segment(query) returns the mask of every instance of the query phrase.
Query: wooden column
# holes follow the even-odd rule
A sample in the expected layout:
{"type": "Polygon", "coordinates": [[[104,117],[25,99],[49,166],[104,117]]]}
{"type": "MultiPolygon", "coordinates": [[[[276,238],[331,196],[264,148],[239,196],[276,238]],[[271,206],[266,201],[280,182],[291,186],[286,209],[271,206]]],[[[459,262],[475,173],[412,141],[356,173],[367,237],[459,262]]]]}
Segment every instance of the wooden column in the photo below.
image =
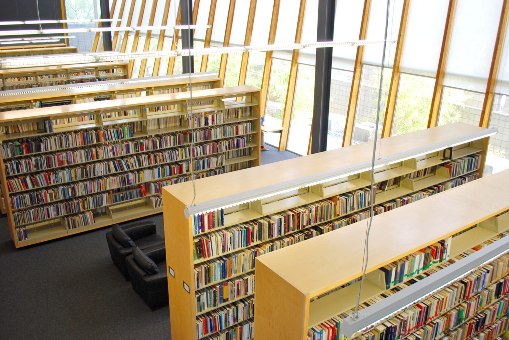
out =
{"type": "MultiPolygon", "coordinates": [[[[156,9],[157,11],[158,0],[153,0],[149,21],[149,26],[153,26],[154,25],[155,15],[156,9]]],[[[144,51],[145,52],[149,50],[152,31],[148,30],[146,33],[146,35],[143,52],[144,51]]],[[[138,76],[139,78],[144,77],[146,69],[147,59],[142,59],[138,76]]],[[[169,1],[171,0],[166,0],[166,3],[165,8],[169,7],[169,1]]]]}
{"type": "MultiPolygon", "coordinates": [[[[131,26],[132,20],[133,15],[135,6],[137,0],[131,0],[131,3],[127,21],[126,24],[127,27],[131,26]]],[[[130,32],[129,31],[125,31],[122,39],[122,43],[121,47],[120,52],[124,53],[126,49],[128,37],[130,32]]],[[[141,9],[140,12],[142,12],[141,9]]]]}
{"type": "MultiPolygon", "coordinates": [[[[272,62],[273,51],[267,51],[266,54],[260,94],[260,112],[261,116],[265,116],[266,103],[268,92],[272,62]]],[[[273,8],[270,27],[268,40],[268,44],[274,44],[277,27],[278,19],[280,4],[280,0],[274,0],[273,8]]]]}
{"type": "Polygon", "coordinates": [[[457,0],[450,0],[448,10],[447,17],[445,25],[441,51],[437,70],[435,83],[431,106],[428,123],[428,128],[437,126],[439,110],[443,91],[443,84],[447,63],[448,52],[453,28],[456,5],[457,0]]]}
{"type": "Polygon", "coordinates": [[[498,76],[501,59],[503,52],[505,37],[507,30],[508,21],[509,15],[508,0],[504,0],[501,13],[497,35],[495,43],[490,72],[487,85],[479,126],[487,128],[488,127],[493,104],[495,88],[498,76]]]}
{"type": "MultiPolygon", "coordinates": [[[[235,10],[236,0],[230,0],[228,15],[225,31],[223,42],[223,46],[225,47],[229,46],[234,16],[235,10]]],[[[221,84],[221,87],[223,87],[227,64],[228,54],[225,53],[221,55],[221,57],[219,72],[219,76],[221,84]]]]}
{"type": "MultiPolygon", "coordinates": [[[[286,150],[288,140],[290,123],[291,123],[291,116],[296,85],[298,69],[299,50],[293,50],[289,77],[287,94],[284,108],[282,126],[282,131],[279,146],[280,151],[286,150]]],[[[306,0],[301,0],[300,5],[297,24],[295,38],[295,43],[300,43],[301,41],[302,31],[306,6],[306,0]]]]}
{"type": "MultiPolygon", "coordinates": [[[[114,25],[116,26],[114,27],[121,26],[122,22],[123,14],[126,0],[121,0],[121,4],[119,10],[119,14],[118,19],[120,20],[118,23],[118,25],[114,25]]],[[[113,36],[112,45],[112,50],[115,51],[116,49],[117,44],[118,40],[119,31],[115,31],[113,36]]]]}
{"type": "Polygon", "coordinates": [[[408,15],[411,4],[411,0],[404,0],[402,12],[395,55],[391,80],[385,114],[382,132],[382,138],[389,137],[391,133],[398,89],[400,76],[400,66],[403,48],[405,39],[408,15]]]}
{"type": "MultiPolygon", "coordinates": [[[[248,20],[246,26],[246,30],[244,44],[245,46],[249,46],[251,44],[251,40],[254,22],[255,17],[256,7],[257,0],[250,0],[250,6],[248,14],[248,20]]],[[[244,85],[246,78],[249,55],[249,52],[243,52],[241,62],[238,83],[240,85],[244,85]]]]}
{"type": "MultiPolygon", "coordinates": [[[[362,66],[364,46],[358,46],[354,67],[354,71],[348,107],[346,120],[343,139],[343,147],[350,145],[352,137],[359,91],[362,71],[362,66]]],[[[364,5],[359,36],[359,40],[364,40],[366,37],[369,19],[371,0],[364,0],[364,5]]]]}
{"type": "MultiPolygon", "coordinates": [[[[209,26],[207,29],[204,44],[204,48],[206,48],[210,47],[210,42],[212,33],[215,14],[217,2],[217,0],[211,0],[211,1],[208,20],[207,25],[209,26]]],[[[202,72],[206,72],[208,60],[208,54],[207,56],[206,54],[202,56],[202,60],[200,70],[202,72]]]]}
{"type": "MultiPolygon", "coordinates": [[[[171,0],[167,0],[164,10],[163,15],[161,26],[166,26],[168,21],[168,17],[169,13],[171,0]]],[[[157,51],[161,51],[164,43],[165,30],[161,30],[159,36],[158,40],[157,51]]],[[[159,69],[161,58],[156,58],[154,64],[154,66],[152,76],[157,76],[159,72],[159,69]]]]}
{"type": "MultiPolygon", "coordinates": [[[[139,16],[138,18],[137,25],[140,26],[142,25],[144,14],[146,4],[146,0],[141,0],[142,2],[140,8],[139,16]]],[[[138,48],[138,43],[140,34],[140,30],[136,31],[134,36],[133,43],[131,50],[131,52],[136,52],[138,48]]],[[[132,71],[134,63],[134,60],[130,60],[129,63],[128,68],[128,72],[132,75],[132,71]]]]}

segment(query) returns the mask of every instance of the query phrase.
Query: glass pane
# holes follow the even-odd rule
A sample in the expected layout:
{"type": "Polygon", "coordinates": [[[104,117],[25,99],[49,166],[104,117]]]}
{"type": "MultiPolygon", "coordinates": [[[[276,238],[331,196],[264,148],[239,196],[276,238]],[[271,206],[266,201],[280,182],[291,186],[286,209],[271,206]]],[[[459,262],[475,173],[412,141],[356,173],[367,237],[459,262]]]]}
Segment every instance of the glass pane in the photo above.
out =
{"type": "Polygon", "coordinates": [[[315,67],[307,65],[300,64],[297,73],[297,80],[293,104],[290,125],[287,150],[294,152],[301,155],[306,155],[308,150],[310,131],[312,119],[313,105],[313,96],[308,95],[314,92],[315,67]]]}
{"type": "MultiPolygon", "coordinates": [[[[270,19],[272,14],[273,4],[273,0],[267,1],[257,1],[252,36],[251,41],[251,45],[267,45],[270,27],[270,19]]],[[[249,55],[248,65],[246,77],[246,84],[257,87],[261,87],[266,52],[251,52],[249,55]]]]}
{"type": "Polygon", "coordinates": [[[447,63],[446,75],[444,79],[444,84],[448,86],[467,89],[481,92],[485,91],[492,58],[494,45],[500,17],[502,0],[483,1],[473,0],[463,0],[457,2],[456,10],[447,63]]]}
{"type": "Polygon", "coordinates": [[[477,126],[479,125],[484,98],[484,93],[480,93],[454,88],[444,87],[442,97],[440,108],[438,125],[443,125],[456,122],[461,122],[477,126]]]}
{"type": "Polygon", "coordinates": [[[196,24],[200,27],[195,30],[194,37],[194,45],[196,46],[198,42],[202,42],[201,47],[203,47],[203,41],[204,41],[207,29],[203,26],[207,25],[210,8],[211,0],[200,0],[200,4],[199,6],[197,20],[196,24]]]}
{"type": "Polygon", "coordinates": [[[228,57],[227,67],[225,77],[225,86],[228,87],[237,86],[238,84],[240,69],[242,57],[242,53],[230,53],[228,57]]]}
{"type": "Polygon", "coordinates": [[[347,109],[350,95],[353,72],[344,70],[333,69],[331,75],[331,87],[330,104],[328,128],[327,149],[328,150],[336,149],[342,147],[343,135],[346,118],[347,109]]]}
{"type": "MultiPolygon", "coordinates": [[[[84,19],[99,18],[100,16],[99,0],[65,0],[65,6],[67,19],[84,19]]],[[[77,47],[79,52],[91,52],[96,33],[90,32],[85,32],[81,33],[73,33],[69,35],[76,37],[69,40],[69,45],[77,47]]],[[[98,23],[68,23],[67,26],[69,29],[84,28],[93,28],[98,27],[98,23]]],[[[102,40],[98,46],[98,50],[102,50],[102,40]]]]}
{"type": "MultiPolygon", "coordinates": [[[[387,0],[371,0],[370,15],[368,22],[368,27],[366,37],[367,40],[383,41],[385,37],[385,32],[387,8],[387,0]]],[[[387,40],[397,40],[398,36],[402,10],[403,0],[395,0],[390,1],[387,36],[387,40]]],[[[365,45],[363,59],[364,63],[376,65],[381,65],[382,61],[384,45],[382,44],[365,45]]],[[[385,65],[392,67],[396,48],[396,43],[388,43],[387,45],[385,59],[385,65]]]]}
{"type": "Polygon", "coordinates": [[[423,75],[434,76],[438,65],[442,42],[444,28],[447,15],[449,0],[436,0],[432,1],[426,0],[411,0],[407,21],[406,33],[401,62],[401,68],[404,72],[421,74],[423,75]]]}
{"type": "MultiPolygon", "coordinates": [[[[202,57],[201,55],[198,55],[194,57],[194,66],[195,72],[200,72],[201,63],[202,57]]],[[[202,41],[196,41],[195,39],[194,43],[194,47],[195,49],[204,47],[204,42],[202,41]]]]}
{"type": "Polygon", "coordinates": [[[242,1],[236,1],[231,35],[230,36],[230,45],[244,45],[244,42],[247,24],[250,4],[251,1],[246,0],[242,1]]]}
{"type": "MultiPolygon", "coordinates": [[[[369,141],[374,139],[376,127],[376,122],[381,72],[381,67],[364,65],[362,69],[361,80],[355,116],[353,133],[352,138],[352,144],[357,144],[369,141]]],[[[381,101],[380,102],[379,119],[378,136],[381,136],[383,121],[392,71],[392,69],[385,68],[384,72],[381,101]]]]}
{"type": "MultiPolygon", "coordinates": [[[[265,113],[264,124],[268,126],[278,127],[282,127],[282,120],[287,91],[291,61],[274,58],[272,61],[272,65],[265,113]]],[[[264,134],[264,142],[273,145],[279,145],[280,134],[272,133],[264,134]]]]}
{"type": "MultiPolygon", "coordinates": [[[[364,1],[338,0],[336,3],[336,8],[334,28],[334,41],[351,41],[358,40],[364,5],[364,1]]],[[[355,47],[333,47],[333,67],[347,69],[353,71],[357,48],[355,47]]]]}
{"type": "Polygon", "coordinates": [[[485,171],[487,173],[496,173],[509,168],[509,96],[496,94],[494,98],[493,108],[491,113],[489,126],[498,129],[497,134],[491,137],[490,140],[486,162],[485,171]]]}
{"type": "Polygon", "coordinates": [[[397,135],[424,129],[426,129],[429,117],[435,81],[435,79],[427,77],[405,74],[402,73],[400,78],[392,129],[392,135],[397,135]]]}
{"type": "MultiPolygon", "coordinates": [[[[306,5],[301,42],[317,42],[317,25],[318,1],[309,2],[309,0],[306,5]]],[[[312,48],[300,50],[299,57],[299,62],[307,64],[314,65],[315,61],[316,50],[312,48]]]]}

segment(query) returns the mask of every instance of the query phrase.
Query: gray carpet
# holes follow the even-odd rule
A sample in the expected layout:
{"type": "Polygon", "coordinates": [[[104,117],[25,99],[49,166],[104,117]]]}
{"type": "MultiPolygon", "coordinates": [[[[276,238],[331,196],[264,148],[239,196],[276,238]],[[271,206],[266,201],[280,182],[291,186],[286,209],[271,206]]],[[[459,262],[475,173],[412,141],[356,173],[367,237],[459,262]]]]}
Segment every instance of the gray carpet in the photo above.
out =
{"type": "MultiPolygon", "coordinates": [[[[3,216],[0,220],[0,339],[170,339],[169,313],[167,307],[152,312],[131,288],[130,282],[125,281],[111,261],[105,238],[108,228],[79,235],[20,250],[15,250],[8,234],[7,220],[3,216]]],[[[262,152],[262,164],[298,157],[290,152],[279,152],[269,146],[267,151],[262,152]]],[[[157,222],[159,234],[163,235],[162,215],[149,217],[157,222]]]]}

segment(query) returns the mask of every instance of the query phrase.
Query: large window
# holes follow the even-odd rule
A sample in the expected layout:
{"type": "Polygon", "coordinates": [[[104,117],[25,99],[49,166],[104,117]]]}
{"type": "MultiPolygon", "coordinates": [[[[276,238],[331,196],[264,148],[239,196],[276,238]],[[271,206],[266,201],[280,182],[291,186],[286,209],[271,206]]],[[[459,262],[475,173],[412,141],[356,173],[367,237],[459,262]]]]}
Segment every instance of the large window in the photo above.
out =
{"type": "Polygon", "coordinates": [[[479,125],[484,98],[484,93],[475,92],[466,90],[446,87],[444,87],[442,97],[439,114],[438,125],[443,125],[451,123],[461,122],[476,126],[479,125]]]}
{"type": "Polygon", "coordinates": [[[392,135],[397,135],[425,129],[427,128],[435,80],[434,78],[427,77],[408,74],[401,74],[400,78],[395,110],[394,115],[392,129],[392,135]]]}
{"type": "MultiPolygon", "coordinates": [[[[99,0],[65,0],[65,8],[67,19],[96,19],[100,18],[100,5],[99,0]]],[[[85,33],[75,33],[71,34],[76,38],[69,40],[71,46],[77,47],[79,52],[91,52],[93,43],[95,37],[95,33],[87,32],[85,33]]],[[[97,23],[71,23],[67,24],[68,29],[81,28],[90,28],[97,27],[97,23]]]]}
{"type": "Polygon", "coordinates": [[[310,131],[312,119],[313,105],[312,95],[314,91],[315,67],[310,65],[300,64],[297,75],[297,80],[291,118],[291,122],[288,141],[287,149],[301,155],[306,155],[308,150],[310,131]]]}
{"type": "Polygon", "coordinates": [[[377,111],[379,115],[379,120],[378,135],[381,136],[385,110],[392,71],[389,67],[384,69],[384,77],[382,87],[382,91],[380,103],[380,109],[378,112],[378,103],[381,73],[382,68],[377,66],[363,65],[357,105],[354,122],[354,128],[352,138],[352,144],[357,144],[366,142],[374,139],[376,127],[376,123],[377,111]]]}
{"type": "Polygon", "coordinates": [[[327,150],[337,149],[342,146],[343,136],[347,112],[351,89],[351,81],[352,83],[353,72],[339,69],[333,69],[331,75],[331,83],[328,130],[327,143],[327,150]]]}
{"type": "Polygon", "coordinates": [[[495,173],[509,168],[509,95],[496,94],[494,98],[493,108],[491,113],[489,126],[497,129],[497,134],[491,137],[488,152],[485,171],[488,173],[495,173]]]}

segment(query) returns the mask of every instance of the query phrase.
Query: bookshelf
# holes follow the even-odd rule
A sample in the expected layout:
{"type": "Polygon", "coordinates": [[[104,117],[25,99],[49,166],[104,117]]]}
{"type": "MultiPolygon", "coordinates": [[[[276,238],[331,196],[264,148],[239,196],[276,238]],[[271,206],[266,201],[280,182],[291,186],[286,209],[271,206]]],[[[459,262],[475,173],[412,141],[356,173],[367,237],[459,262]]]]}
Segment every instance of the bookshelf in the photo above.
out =
{"type": "MultiPolygon", "coordinates": [[[[247,308],[254,303],[252,291],[255,257],[308,239],[366,218],[371,157],[371,143],[366,143],[266,165],[216,177],[212,180],[205,178],[196,181],[196,198],[189,182],[163,188],[163,199],[167,260],[170,274],[168,278],[172,338],[185,339],[216,338],[225,334],[249,338],[252,332],[253,308],[247,308]],[[226,310],[231,312],[234,308],[242,317],[233,323],[207,334],[198,334],[197,323],[226,310]],[[225,301],[224,297],[215,295],[220,287],[237,285],[248,288],[246,294],[236,294],[225,301]],[[203,301],[214,301],[210,306],[203,301]]],[[[381,140],[379,157],[376,161],[375,179],[381,190],[376,194],[377,213],[381,213],[476,179],[481,175],[488,137],[495,131],[458,123],[381,140]],[[444,159],[444,154],[452,159],[444,159]]]]}
{"type": "Polygon", "coordinates": [[[122,79],[75,84],[42,87],[27,89],[4,91],[0,93],[0,111],[17,110],[51,106],[73,104],[94,101],[158,94],[178,92],[186,92],[189,88],[189,83],[191,83],[194,90],[213,88],[219,87],[219,79],[216,74],[206,73],[197,73],[190,76],[164,76],[152,78],[128,79],[122,79]]]}
{"type": "Polygon", "coordinates": [[[33,87],[57,85],[76,83],[94,82],[98,80],[129,78],[128,71],[128,63],[124,62],[99,62],[101,63],[78,64],[54,66],[34,67],[17,68],[0,70],[0,77],[2,80],[2,90],[7,90],[29,88],[33,87]]]}
{"type": "MultiPolygon", "coordinates": [[[[121,79],[81,84],[72,84],[56,86],[17,90],[4,91],[0,93],[0,111],[18,110],[88,102],[103,100],[127,98],[138,96],[188,91],[190,82],[195,90],[213,88],[219,87],[220,83],[217,75],[209,73],[198,73],[191,76],[170,76],[141,79],[121,79]]],[[[6,209],[4,200],[0,189],[0,211],[5,215],[6,209]]]]}
{"type": "Polygon", "coordinates": [[[0,49],[0,58],[14,57],[21,56],[45,55],[52,54],[56,54],[77,53],[77,48],[70,46],[48,46],[32,48],[25,47],[23,48],[18,46],[8,49],[0,49]]]}
{"type": "MultiPolygon", "coordinates": [[[[278,338],[307,339],[309,329],[351,310],[355,305],[359,285],[356,281],[361,275],[366,222],[359,222],[313,239],[257,258],[256,263],[257,280],[255,321],[256,337],[260,339],[278,338]]],[[[371,232],[367,274],[361,302],[371,304],[381,299],[380,294],[387,293],[384,273],[381,268],[442,240],[452,237],[449,257],[454,258],[489,239],[506,237],[509,226],[506,222],[509,208],[509,171],[505,171],[447,191],[410,205],[374,217],[371,232]]],[[[506,267],[500,279],[509,276],[506,267]]]]}
{"type": "Polygon", "coordinates": [[[199,90],[191,92],[183,92],[101,101],[25,110],[0,112],[1,140],[1,180],[12,239],[16,247],[22,247],[161,212],[160,190],[162,186],[189,180],[192,166],[198,178],[258,165],[260,160],[259,89],[243,86],[239,87],[199,90]],[[192,105],[193,115],[187,115],[187,105],[192,105]]]}

